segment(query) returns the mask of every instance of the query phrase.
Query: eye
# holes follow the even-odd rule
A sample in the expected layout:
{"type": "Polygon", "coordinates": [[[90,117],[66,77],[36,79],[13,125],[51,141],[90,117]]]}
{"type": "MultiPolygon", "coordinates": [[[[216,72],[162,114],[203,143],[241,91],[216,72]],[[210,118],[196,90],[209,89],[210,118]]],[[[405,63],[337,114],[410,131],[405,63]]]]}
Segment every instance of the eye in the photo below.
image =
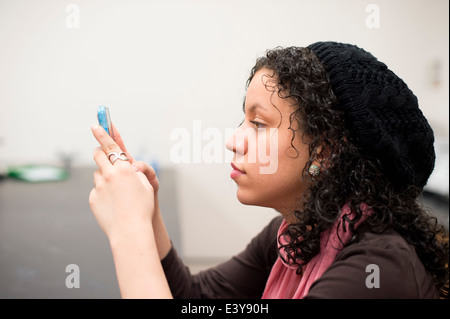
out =
{"type": "Polygon", "coordinates": [[[258,129],[260,129],[265,127],[265,125],[256,121],[249,121],[258,129]]]}

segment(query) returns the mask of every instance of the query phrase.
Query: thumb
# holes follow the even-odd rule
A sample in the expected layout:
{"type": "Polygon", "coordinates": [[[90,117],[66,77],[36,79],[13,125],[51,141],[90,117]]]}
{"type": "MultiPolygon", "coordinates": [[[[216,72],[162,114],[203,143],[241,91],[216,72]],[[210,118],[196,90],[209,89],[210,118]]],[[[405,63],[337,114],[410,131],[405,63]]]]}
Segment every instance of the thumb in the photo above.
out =
{"type": "Polygon", "coordinates": [[[155,171],[151,166],[146,163],[142,161],[136,161],[132,163],[132,167],[138,172],[140,172],[145,175],[147,179],[151,184],[155,191],[158,191],[159,186],[159,182],[155,171]]]}
{"type": "Polygon", "coordinates": [[[153,189],[152,185],[149,182],[146,176],[141,172],[137,172],[137,175],[142,184],[146,187],[149,187],[153,189]]]}

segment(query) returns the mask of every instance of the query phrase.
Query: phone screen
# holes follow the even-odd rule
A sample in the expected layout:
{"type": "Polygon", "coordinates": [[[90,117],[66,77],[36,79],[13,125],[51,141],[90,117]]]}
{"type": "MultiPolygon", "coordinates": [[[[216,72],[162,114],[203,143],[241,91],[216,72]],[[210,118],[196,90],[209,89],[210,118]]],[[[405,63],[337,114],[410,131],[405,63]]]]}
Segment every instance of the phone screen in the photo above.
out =
{"type": "Polygon", "coordinates": [[[99,106],[97,110],[97,114],[99,125],[101,125],[110,136],[114,138],[113,133],[113,131],[111,123],[111,119],[109,109],[108,107],[102,105],[100,106],[99,106]]]}

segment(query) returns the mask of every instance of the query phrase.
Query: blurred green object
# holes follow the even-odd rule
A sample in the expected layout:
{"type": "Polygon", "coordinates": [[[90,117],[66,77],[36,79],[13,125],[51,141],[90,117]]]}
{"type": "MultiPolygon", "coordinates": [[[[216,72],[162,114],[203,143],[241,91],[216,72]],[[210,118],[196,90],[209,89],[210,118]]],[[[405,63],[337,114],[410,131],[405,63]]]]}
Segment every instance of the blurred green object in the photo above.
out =
{"type": "Polygon", "coordinates": [[[8,167],[8,171],[7,175],[9,177],[33,183],[43,182],[64,181],[68,176],[68,171],[62,168],[54,166],[48,165],[22,165],[18,166],[8,167]]]}

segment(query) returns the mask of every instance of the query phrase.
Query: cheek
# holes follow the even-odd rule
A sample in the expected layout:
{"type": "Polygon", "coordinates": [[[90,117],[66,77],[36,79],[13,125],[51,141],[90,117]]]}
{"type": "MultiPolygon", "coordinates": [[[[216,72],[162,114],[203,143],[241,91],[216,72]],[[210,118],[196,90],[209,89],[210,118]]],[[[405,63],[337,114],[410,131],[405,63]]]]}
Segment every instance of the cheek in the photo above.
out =
{"type": "Polygon", "coordinates": [[[291,194],[303,191],[305,187],[303,175],[303,170],[309,158],[308,145],[301,143],[294,144],[295,148],[291,145],[291,138],[285,136],[279,139],[280,143],[270,143],[271,147],[266,149],[268,156],[268,162],[258,168],[261,173],[268,172],[265,179],[268,188],[275,192],[291,194]]]}
{"type": "MultiPolygon", "coordinates": [[[[297,136],[291,145],[292,138],[292,134],[282,133],[280,135],[278,129],[271,128],[257,134],[256,138],[253,143],[248,144],[247,162],[251,168],[252,173],[254,173],[265,175],[277,175],[279,170],[284,170],[288,168],[300,174],[305,166],[309,158],[308,144],[298,143],[297,136]]],[[[289,176],[290,172],[283,174],[289,176]]]]}
{"type": "Polygon", "coordinates": [[[276,129],[270,128],[259,134],[257,140],[255,154],[256,152],[256,161],[258,168],[259,173],[263,175],[271,175],[276,174],[279,168],[280,150],[279,145],[278,130],[276,129]]]}

